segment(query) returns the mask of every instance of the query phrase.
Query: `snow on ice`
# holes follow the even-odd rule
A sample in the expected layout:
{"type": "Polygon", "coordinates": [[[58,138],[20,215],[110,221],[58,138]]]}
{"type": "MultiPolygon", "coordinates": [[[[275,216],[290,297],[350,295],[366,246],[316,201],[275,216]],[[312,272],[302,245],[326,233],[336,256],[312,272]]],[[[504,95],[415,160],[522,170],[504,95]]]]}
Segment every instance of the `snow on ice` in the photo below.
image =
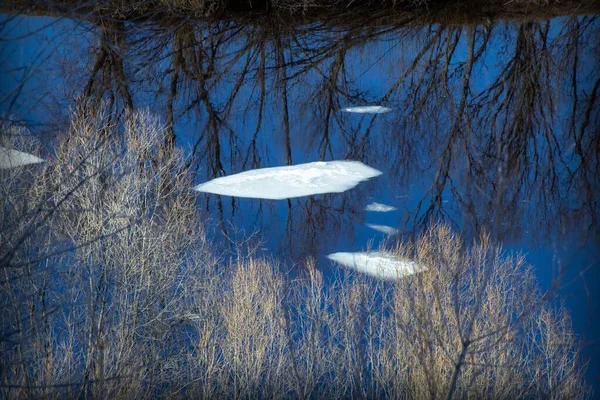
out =
{"type": "Polygon", "coordinates": [[[354,187],[362,181],[381,175],[380,171],[356,161],[321,161],[289,166],[256,169],[228,176],[217,178],[199,185],[193,189],[197,191],[229,196],[268,199],[283,199],[327,193],[341,193],[354,187]]]}
{"type": "Polygon", "coordinates": [[[365,209],[366,211],[381,212],[388,212],[397,210],[397,208],[395,207],[383,204],[381,203],[373,202],[369,204],[368,204],[365,209]]]}
{"type": "Polygon", "coordinates": [[[386,279],[396,279],[400,278],[423,271],[425,269],[420,267],[416,262],[408,260],[401,259],[391,253],[378,251],[374,252],[341,252],[330,254],[326,257],[345,266],[376,277],[386,279]]]}
{"type": "Polygon", "coordinates": [[[44,160],[33,155],[15,150],[0,147],[0,169],[6,169],[31,164],[40,163],[44,161],[44,160]]]}
{"type": "Polygon", "coordinates": [[[346,112],[355,113],[368,113],[375,114],[386,113],[392,111],[392,109],[387,107],[379,106],[356,106],[354,107],[347,107],[342,109],[342,111],[346,112]]]}
{"type": "Polygon", "coordinates": [[[367,223],[366,226],[370,228],[386,234],[391,236],[396,234],[400,231],[398,229],[388,226],[384,225],[372,224],[367,223]]]}

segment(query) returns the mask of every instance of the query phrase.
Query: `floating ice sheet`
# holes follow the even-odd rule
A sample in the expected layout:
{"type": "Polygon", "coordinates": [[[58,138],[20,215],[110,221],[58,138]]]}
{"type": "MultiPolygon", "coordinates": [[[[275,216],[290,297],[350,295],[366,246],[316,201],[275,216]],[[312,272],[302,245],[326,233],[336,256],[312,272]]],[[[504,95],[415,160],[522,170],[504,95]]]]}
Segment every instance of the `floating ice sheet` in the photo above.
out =
{"type": "Polygon", "coordinates": [[[0,147],[0,169],[6,169],[31,164],[40,163],[44,161],[44,160],[33,155],[15,150],[0,147]]]}
{"type": "Polygon", "coordinates": [[[356,106],[354,107],[347,107],[342,109],[342,111],[346,112],[355,113],[368,113],[375,114],[386,113],[392,111],[392,109],[387,107],[379,106],[356,106]]]}
{"type": "Polygon", "coordinates": [[[372,224],[367,223],[366,226],[373,229],[391,236],[396,234],[400,231],[398,229],[388,226],[384,225],[372,224]]]}
{"type": "Polygon", "coordinates": [[[366,211],[381,212],[388,212],[397,210],[397,208],[395,207],[383,204],[381,203],[373,202],[369,204],[368,204],[365,209],[366,211]]]}
{"type": "Polygon", "coordinates": [[[360,182],[382,174],[380,171],[356,161],[332,161],[324,162],[320,161],[289,166],[255,169],[232,175],[218,178],[196,186],[194,190],[210,193],[230,196],[269,199],[284,199],[326,193],[341,193],[354,187],[360,182]]]}
{"type": "Polygon", "coordinates": [[[327,257],[332,260],[361,272],[385,279],[396,279],[423,271],[424,269],[415,262],[399,258],[391,253],[378,251],[376,252],[341,252],[330,254],[327,257]]]}

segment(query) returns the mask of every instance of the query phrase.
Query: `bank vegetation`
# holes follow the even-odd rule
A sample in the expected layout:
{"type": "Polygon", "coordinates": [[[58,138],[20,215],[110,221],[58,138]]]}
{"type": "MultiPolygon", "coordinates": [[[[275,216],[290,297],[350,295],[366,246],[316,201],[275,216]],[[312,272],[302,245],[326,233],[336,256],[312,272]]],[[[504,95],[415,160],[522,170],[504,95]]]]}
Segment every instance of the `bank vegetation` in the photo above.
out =
{"type": "MultiPolygon", "coordinates": [[[[164,127],[147,112],[135,112],[123,117],[81,109],[47,155],[47,164],[0,171],[0,260],[1,264],[0,321],[0,393],[3,398],[384,398],[584,398],[589,395],[579,357],[579,341],[572,331],[568,313],[537,288],[532,270],[521,255],[507,253],[485,236],[468,245],[445,225],[433,225],[415,241],[395,244],[392,249],[400,257],[411,257],[427,268],[425,272],[391,283],[355,274],[339,274],[336,279],[325,276],[310,258],[291,273],[276,260],[253,257],[250,248],[234,253],[222,251],[208,241],[206,231],[210,223],[198,208],[183,153],[163,143],[164,127]]],[[[2,126],[2,145],[40,154],[36,141],[20,128],[2,126]]]]}
{"type": "Polygon", "coordinates": [[[106,24],[150,21],[157,22],[166,27],[191,21],[211,23],[220,22],[232,22],[270,26],[282,29],[314,23],[322,23],[342,27],[370,27],[441,24],[448,25],[488,25],[498,21],[510,21],[527,22],[543,20],[561,16],[597,15],[600,11],[600,7],[597,2],[589,0],[516,0],[510,1],[492,0],[384,0],[375,2],[371,0],[137,0],[125,2],[118,0],[101,1],[93,0],[58,0],[41,2],[28,0],[10,0],[0,4],[0,13],[15,15],[66,17],[73,19],[106,24]]]}

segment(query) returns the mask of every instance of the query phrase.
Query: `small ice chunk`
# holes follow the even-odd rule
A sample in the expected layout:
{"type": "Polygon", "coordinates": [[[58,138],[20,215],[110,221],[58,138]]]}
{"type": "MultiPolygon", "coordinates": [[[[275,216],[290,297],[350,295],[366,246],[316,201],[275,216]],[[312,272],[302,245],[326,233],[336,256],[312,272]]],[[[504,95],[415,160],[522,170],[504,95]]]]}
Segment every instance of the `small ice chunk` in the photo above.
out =
{"type": "Polygon", "coordinates": [[[397,208],[395,207],[383,204],[381,203],[373,202],[369,204],[368,204],[365,209],[366,211],[381,212],[388,212],[397,210],[397,208]]]}
{"type": "Polygon", "coordinates": [[[39,163],[44,162],[44,160],[33,155],[15,150],[0,147],[0,169],[5,169],[12,168],[25,165],[39,163]]]}
{"type": "Polygon", "coordinates": [[[199,185],[193,189],[197,191],[229,196],[268,199],[283,199],[327,193],[341,193],[354,187],[362,181],[381,175],[380,171],[356,161],[330,161],[328,162],[314,162],[289,166],[255,169],[228,176],[217,178],[199,185]]]}
{"type": "Polygon", "coordinates": [[[392,109],[387,107],[379,106],[355,106],[353,107],[347,107],[342,109],[342,111],[346,112],[355,113],[376,113],[374,114],[386,113],[392,111],[392,109]]]}
{"type": "Polygon", "coordinates": [[[384,225],[372,224],[366,224],[366,226],[373,229],[391,236],[396,234],[400,231],[398,229],[388,226],[384,225]]]}
{"type": "Polygon", "coordinates": [[[376,277],[386,279],[396,279],[420,272],[424,271],[424,268],[420,266],[414,261],[402,259],[391,253],[378,251],[376,252],[340,252],[327,255],[328,258],[345,266],[376,277]]]}

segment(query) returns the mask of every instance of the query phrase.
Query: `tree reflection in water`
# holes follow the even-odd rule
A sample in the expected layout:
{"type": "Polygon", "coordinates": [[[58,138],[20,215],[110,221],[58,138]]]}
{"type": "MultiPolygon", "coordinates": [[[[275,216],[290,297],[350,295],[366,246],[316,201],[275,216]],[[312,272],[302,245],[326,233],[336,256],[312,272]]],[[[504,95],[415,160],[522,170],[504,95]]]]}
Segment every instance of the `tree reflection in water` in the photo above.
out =
{"type": "MultiPolygon", "coordinates": [[[[599,180],[598,93],[600,80],[595,72],[598,18],[583,16],[533,22],[489,22],[478,25],[411,25],[337,28],[322,24],[292,27],[259,20],[252,25],[223,22],[209,24],[187,20],[164,21],[160,24],[102,24],[98,37],[101,44],[83,48],[93,67],[65,80],[84,101],[96,108],[103,99],[116,114],[148,105],[166,121],[165,142],[190,147],[190,162],[198,165],[198,182],[249,169],[324,159],[356,159],[386,172],[378,185],[341,196],[288,201],[286,227],[297,243],[326,243],[330,237],[350,237],[353,224],[363,220],[366,197],[381,195],[393,199],[408,194],[410,202],[397,222],[405,232],[419,230],[433,220],[447,220],[471,236],[488,230],[499,240],[517,242],[559,241],[564,232],[576,233],[581,243],[598,238],[596,191],[599,180]],[[379,104],[392,106],[394,112],[384,115],[346,115],[339,110],[351,104],[379,104]]],[[[203,198],[207,211],[219,210],[222,221],[268,221],[265,227],[281,219],[279,206],[264,208],[257,202],[207,196],[203,198]]],[[[322,252],[323,246],[315,246],[310,255],[322,252]]]]}
{"type": "MultiPolygon", "coordinates": [[[[402,236],[413,235],[440,220],[463,232],[468,240],[488,231],[492,238],[512,246],[533,251],[540,247],[566,256],[556,262],[555,276],[582,274],[582,283],[598,273],[593,254],[598,245],[600,122],[598,59],[600,23],[596,16],[572,16],[541,20],[419,24],[409,17],[393,24],[331,24],[314,21],[303,25],[276,23],[269,17],[256,17],[251,24],[233,21],[202,22],[186,18],[157,19],[134,22],[98,19],[85,21],[78,27],[97,42],[71,39],[78,44],[68,53],[57,43],[62,63],[82,66],[79,70],[44,82],[48,87],[34,90],[67,93],[66,103],[93,113],[107,108],[114,117],[146,106],[166,123],[163,141],[171,151],[177,144],[187,150],[187,164],[197,166],[196,183],[251,169],[323,160],[355,159],[382,171],[384,175],[345,193],[300,198],[277,202],[199,195],[204,211],[215,219],[225,237],[256,232],[280,258],[297,261],[338,251],[363,251],[367,244],[362,230],[369,217],[364,210],[367,204],[376,200],[400,209],[384,216],[386,225],[399,229],[402,236]],[[391,107],[391,113],[358,115],[341,112],[342,108],[363,103],[391,107]]],[[[27,93],[17,91],[2,99],[2,111],[12,113],[27,102],[27,93]]],[[[592,296],[590,309],[597,307],[597,298],[592,296]]]]}

